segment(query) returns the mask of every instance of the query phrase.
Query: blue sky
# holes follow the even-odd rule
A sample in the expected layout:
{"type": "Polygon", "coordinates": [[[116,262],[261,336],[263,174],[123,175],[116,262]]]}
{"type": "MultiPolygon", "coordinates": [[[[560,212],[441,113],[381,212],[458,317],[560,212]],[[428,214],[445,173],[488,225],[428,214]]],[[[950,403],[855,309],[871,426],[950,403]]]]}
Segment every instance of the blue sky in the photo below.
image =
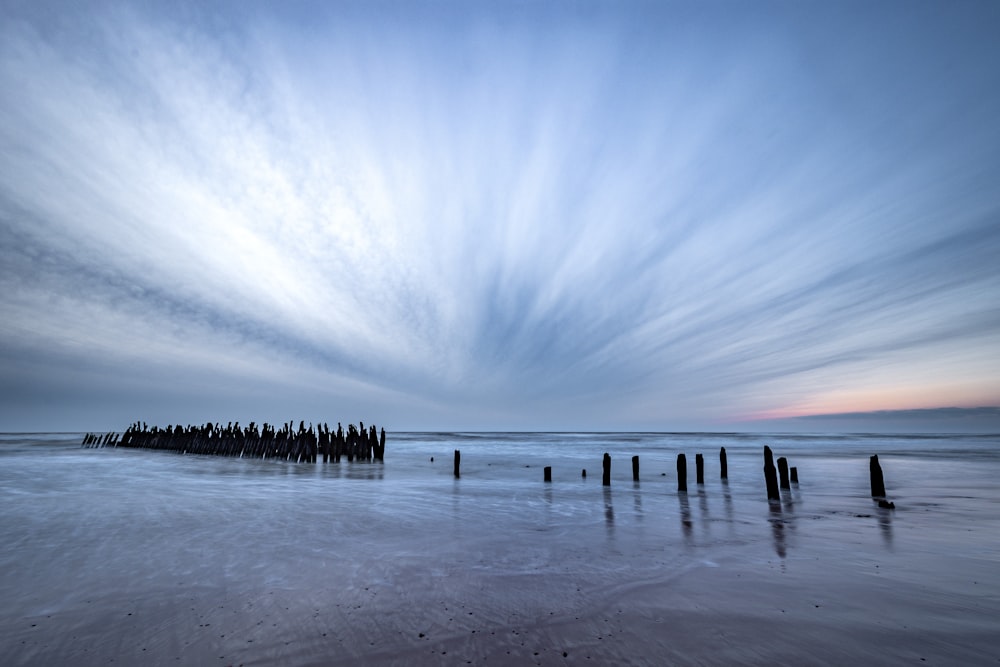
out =
{"type": "Polygon", "coordinates": [[[1000,6],[996,3],[193,3],[54,4],[4,3],[0,22],[0,429],[119,428],[136,419],[162,424],[212,421],[369,420],[394,428],[627,429],[688,430],[762,427],[804,415],[1000,406],[1000,6]]]}

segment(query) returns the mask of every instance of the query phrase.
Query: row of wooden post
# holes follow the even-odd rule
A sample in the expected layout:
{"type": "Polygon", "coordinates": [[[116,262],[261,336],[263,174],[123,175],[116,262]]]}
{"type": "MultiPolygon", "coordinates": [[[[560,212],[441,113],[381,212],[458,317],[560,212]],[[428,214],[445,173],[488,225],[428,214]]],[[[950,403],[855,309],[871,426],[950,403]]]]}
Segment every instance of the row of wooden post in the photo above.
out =
{"type": "Polygon", "coordinates": [[[346,433],[339,423],[335,432],[325,424],[305,426],[301,421],[296,432],[292,421],[278,428],[265,423],[259,429],[253,421],[245,428],[231,422],[226,426],[211,424],[200,426],[169,426],[165,429],[136,422],[121,434],[109,433],[102,436],[89,433],[83,437],[82,447],[113,447],[154,449],[206,455],[268,458],[315,463],[321,454],[324,463],[340,461],[342,455],[349,460],[384,461],[385,429],[379,434],[373,424],[367,431],[362,422],[357,426],[349,424],[346,433]]]}
{"type": "Polygon", "coordinates": [[[780,489],[790,489],[790,483],[798,483],[797,467],[789,468],[786,457],[778,457],[776,471],[772,452],[769,446],[764,446],[764,471],[768,500],[780,500],[780,489]]]}
{"type": "MultiPolygon", "coordinates": [[[[193,443],[195,452],[202,449],[196,445],[204,438],[219,440],[238,440],[239,444],[229,443],[226,447],[206,453],[222,453],[242,456],[245,452],[254,455],[282,454],[281,458],[316,462],[317,450],[323,451],[323,461],[339,461],[343,446],[350,460],[363,458],[380,460],[384,458],[385,430],[377,440],[374,425],[368,438],[362,423],[360,431],[350,424],[346,437],[339,425],[335,435],[323,426],[314,432],[311,424],[307,430],[302,423],[296,435],[289,424],[279,432],[265,424],[261,433],[252,425],[244,430],[231,426],[224,429],[209,425],[201,428],[151,429],[136,422],[123,435],[124,439],[120,441],[120,435],[112,432],[102,435],[87,433],[82,442],[82,447],[122,446],[187,451],[193,443]],[[291,443],[302,438],[302,446],[273,448],[271,444],[257,445],[261,439],[273,441],[275,435],[286,436],[291,443]],[[359,442],[364,442],[367,457],[356,451],[359,442]],[[247,440],[254,441],[255,447],[248,447],[247,440]],[[179,436],[176,443],[173,436],[179,436]]],[[[791,489],[791,483],[798,484],[797,468],[788,466],[786,457],[778,457],[776,469],[770,447],[764,446],[764,473],[768,500],[780,500],[780,489],[791,489]]],[[[884,476],[876,454],[870,457],[871,494],[873,498],[882,498],[881,505],[894,508],[894,504],[885,501],[884,476]]],[[[676,464],[678,491],[687,492],[687,469],[686,454],[678,453],[676,464]]],[[[604,452],[602,464],[602,485],[611,486],[611,456],[604,452]]],[[[704,485],[704,457],[700,453],[696,455],[696,484],[704,485]]],[[[727,452],[723,446],[720,450],[720,478],[728,479],[727,452]]],[[[639,455],[631,457],[633,481],[639,482],[639,455]]],[[[454,450],[454,477],[460,478],[461,451],[454,450]]],[[[551,482],[552,467],[545,466],[543,472],[545,482],[551,482]]],[[[582,477],[586,477],[586,469],[582,469],[582,477]]]]}
{"type": "MultiPolygon", "coordinates": [[[[770,448],[765,446],[765,474],[769,498],[779,498],[777,478],[773,475],[774,467],[770,448]]],[[[790,488],[790,482],[798,483],[797,469],[793,466],[790,470],[791,476],[789,481],[789,471],[786,458],[778,458],[778,466],[781,476],[781,488],[790,488]]],[[[677,469],[678,491],[687,491],[687,468],[686,455],[681,453],[677,455],[677,469]]],[[[611,458],[609,453],[604,453],[602,464],[602,485],[611,486],[611,458]]],[[[704,485],[704,457],[699,452],[696,456],[696,482],[700,485],[704,485]]],[[[723,446],[720,451],[720,467],[721,479],[728,479],[728,467],[726,450],[723,446]]],[[[633,481],[638,482],[640,466],[638,454],[631,457],[633,481]]],[[[454,478],[460,478],[460,470],[461,454],[460,450],[454,450],[454,478]]],[[[545,482],[552,482],[552,469],[550,465],[543,468],[543,478],[545,482]]],[[[583,468],[582,477],[586,478],[588,472],[583,468]]]]}
{"type": "Polygon", "coordinates": [[[117,446],[121,434],[114,432],[109,432],[104,434],[86,433],[81,443],[81,447],[86,448],[95,448],[112,447],[117,446]]]}
{"type": "MultiPolygon", "coordinates": [[[[770,447],[764,446],[764,472],[767,496],[769,500],[780,500],[780,489],[790,490],[792,484],[799,484],[797,467],[789,467],[786,457],[778,457],[776,467],[770,447]]],[[[885,498],[884,478],[877,455],[872,455],[870,459],[871,490],[873,498],[885,498]]],[[[678,491],[687,492],[687,469],[686,454],[678,453],[676,463],[678,491]]],[[[611,456],[604,452],[602,464],[602,486],[611,486],[611,456]]],[[[696,484],[704,485],[704,457],[699,452],[696,456],[696,484]]],[[[724,480],[728,478],[728,466],[726,450],[723,446],[720,450],[720,477],[724,480]]],[[[631,458],[633,478],[634,482],[639,482],[639,456],[635,455],[631,458]]],[[[461,454],[458,449],[454,451],[454,476],[459,479],[461,454]]],[[[543,468],[543,478],[545,482],[552,482],[552,469],[550,465],[543,468]]],[[[880,505],[894,509],[894,504],[880,500],[880,505]]],[[[583,468],[582,477],[586,478],[588,472],[583,468]]]]}

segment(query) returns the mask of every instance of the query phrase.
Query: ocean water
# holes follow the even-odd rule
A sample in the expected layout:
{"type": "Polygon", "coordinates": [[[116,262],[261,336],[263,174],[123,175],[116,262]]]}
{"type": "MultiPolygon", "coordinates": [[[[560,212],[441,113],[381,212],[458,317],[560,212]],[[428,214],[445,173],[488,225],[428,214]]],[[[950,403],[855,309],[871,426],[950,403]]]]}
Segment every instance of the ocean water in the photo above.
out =
{"type": "Polygon", "coordinates": [[[1000,436],[521,433],[388,433],[385,463],[303,464],[108,448],[82,449],[75,434],[0,434],[0,664],[622,664],[833,663],[863,660],[873,664],[997,664],[1000,660],[1000,436]],[[764,444],[798,468],[799,482],[775,504],[766,500],[762,468],[764,444]],[[879,509],[869,495],[868,458],[878,453],[894,510],[879,509]],[[689,491],[676,492],[675,458],[687,454],[689,491]],[[601,486],[602,453],[612,456],[612,485],[601,486]],[[705,485],[695,484],[696,453],[706,456],[705,485]],[[729,481],[719,479],[719,447],[728,450],[729,481]],[[462,452],[461,479],[452,475],[452,455],[462,452]],[[640,482],[632,482],[632,455],[640,456],[640,482]],[[543,483],[543,466],[553,466],[552,483],[543,483]]]}

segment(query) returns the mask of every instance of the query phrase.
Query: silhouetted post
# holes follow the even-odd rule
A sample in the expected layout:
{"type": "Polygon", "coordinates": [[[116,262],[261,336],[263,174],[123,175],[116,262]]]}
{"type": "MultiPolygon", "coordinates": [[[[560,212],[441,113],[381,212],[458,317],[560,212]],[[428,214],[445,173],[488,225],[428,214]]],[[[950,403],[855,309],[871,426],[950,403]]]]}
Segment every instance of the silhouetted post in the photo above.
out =
{"type": "Polygon", "coordinates": [[[460,460],[461,456],[459,450],[454,450],[454,477],[459,479],[460,475],[460,460]]]}
{"type": "Polygon", "coordinates": [[[544,467],[544,481],[547,482],[551,482],[551,470],[552,470],[551,466],[548,466],[544,467]]]}
{"type": "Polygon", "coordinates": [[[765,459],[764,472],[767,490],[767,495],[769,500],[774,499],[780,500],[780,495],[776,471],[773,460],[773,455],[769,446],[764,446],[764,457],[765,459]]]}
{"type": "Polygon", "coordinates": [[[582,469],[582,478],[584,478],[584,480],[587,476],[587,472],[586,469],[582,469]]]}
{"type": "Polygon", "coordinates": [[[780,483],[780,488],[785,489],[790,489],[787,459],[784,457],[779,457],[777,461],[780,483]]]}
{"type": "Polygon", "coordinates": [[[871,495],[874,497],[884,497],[886,494],[885,490],[883,473],[876,454],[870,457],[870,467],[871,495]]]}
{"type": "Polygon", "coordinates": [[[700,454],[696,454],[696,483],[700,485],[704,485],[704,462],[703,455],[699,453],[700,454]]]}
{"type": "Polygon", "coordinates": [[[727,479],[728,475],[727,460],[727,456],[726,451],[724,446],[720,450],[720,459],[721,479],[727,479]]]}
{"type": "Polygon", "coordinates": [[[677,473],[678,491],[687,492],[687,481],[686,458],[685,454],[681,453],[677,457],[677,464],[676,462],[677,473]]]}
{"type": "Polygon", "coordinates": [[[639,480],[639,456],[635,454],[632,458],[632,465],[633,481],[638,482],[639,480]]]}
{"type": "Polygon", "coordinates": [[[793,483],[799,484],[798,483],[797,467],[791,467],[790,470],[790,481],[793,483]]]}
{"type": "Polygon", "coordinates": [[[603,460],[603,471],[602,486],[610,486],[611,482],[610,480],[611,466],[611,458],[608,453],[604,453],[603,460]]]}

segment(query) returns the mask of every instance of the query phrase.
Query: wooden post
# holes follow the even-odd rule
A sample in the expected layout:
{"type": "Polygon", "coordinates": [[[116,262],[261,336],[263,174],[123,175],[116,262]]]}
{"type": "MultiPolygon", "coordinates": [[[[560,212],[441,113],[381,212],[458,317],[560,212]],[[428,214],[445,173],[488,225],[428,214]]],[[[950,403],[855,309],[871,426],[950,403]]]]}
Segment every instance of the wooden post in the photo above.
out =
{"type": "Polygon", "coordinates": [[[635,454],[632,458],[632,465],[633,481],[638,482],[639,480],[639,456],[635,454]]]}
{"type": "Polygon", "coordinates": [[[608,453],[604,453],[603,460],[603,471],[602,486],[610,486],[611,457],[608,453]]]}
{"type": "Polygon", "coordinates": [[[454,450],[454,477],[459,479],[460,475],[460,460],[461,456],[459,450],[454,450]]]}
{"type": "Polygon", "coordinates": [[[778,457],[777,463],[780,481],[780,488],[785,489],[790,489],[787,459],[784,457],[778,457]]]}
{"type": "Polygon", "coordinates": [[[777,478],[777,475],[773,460],[773,455],[769,446],[764,446],[764,460],[765,458],[764,471],[767,491],[767,495],[769,500],[773,499],[780,500],[780,495],[777,478]]]}
{"type": "Polygon", "coordinates": [[[587,472],[586,469],[582,469],[582,478],[584,478],[584,480],[587,476],[587,472]]]}
{"type": "Polygon", "coordinates": [[[886,494],[885,490],[883,473],[876,454],[870,457],[870,470],[871,492],[872,497],[884,497],[886,494]]]}
{"type": "Polygon", "coordinates": [[[551,470],[552,470],[551,466],[548,466],[544,467],[544,481],[547,482],[551,482],[551,470]]]}
{"type": "Polygon", "coordinates": [[[721,479],[728,479],[727,456],[725,448],[726,447],[722,447],[720,451],[720,459],[721,479]]]}
{"type": "Polygon", "coordinates": [[[798,483],[797,467],[791,467],[790,470],[790,481],[793,483],[799,484],[798,483]]]}
{"type": "Polygon", "coordinates": [[[696,454],[696,483],[700,485],[704,485],[704,462],[703,455],[699,453],[700,454],[696,454]]]}
{"type": "Polygon", "coordinates": [[[677,464],[676,462],[677,471],[678,491],[687,492],[687,481],[686,458],[685,454],[681,453],[677,457],[677,464]]]}

